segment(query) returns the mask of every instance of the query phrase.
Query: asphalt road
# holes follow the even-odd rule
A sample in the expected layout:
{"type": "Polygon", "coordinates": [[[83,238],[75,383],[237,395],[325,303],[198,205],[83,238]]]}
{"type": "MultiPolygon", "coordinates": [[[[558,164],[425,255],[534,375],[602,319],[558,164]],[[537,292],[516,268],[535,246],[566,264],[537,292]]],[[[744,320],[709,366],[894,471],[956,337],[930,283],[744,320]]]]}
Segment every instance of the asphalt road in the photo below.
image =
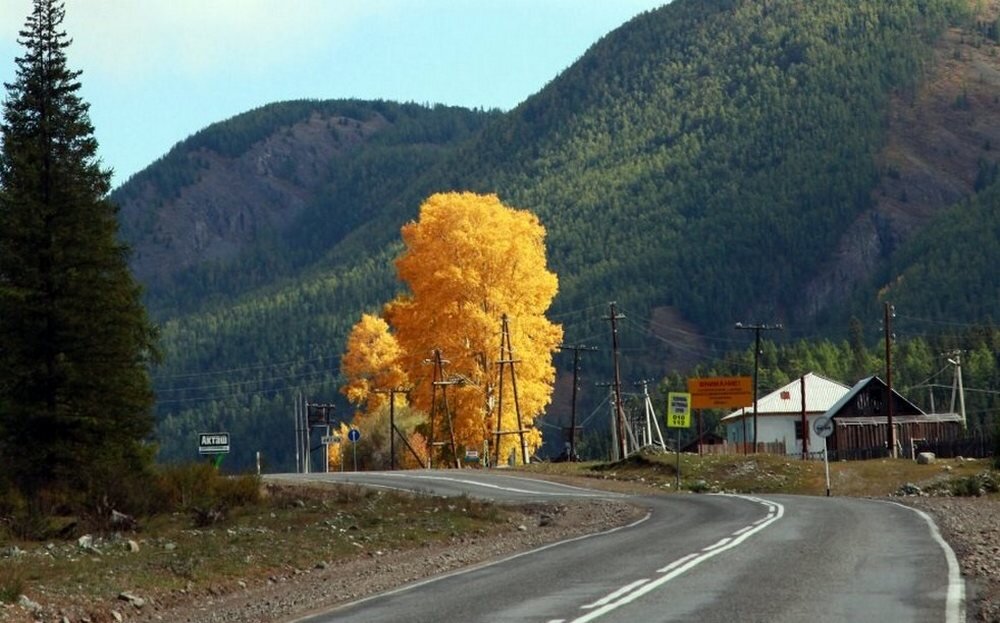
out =
{"type": "MultiPolygon", "coordinates": [[[[340,607],[302,622],[350,621],[387,622],[491,621],[585,622],[694,621],[708,623],[767,622],[964,622],[964,589],[953,553],[926,516],[902,506],[878,500],[771,495],[743,496],[690,494],[631,498],[651,511],[646,519],[627,527],[564,542],[500,561],[437,577],[340,607]]],[[[445,495],[467,494],[503,501],[622,496],[484,470],[419,471],[408,472],[319,474],[287,477],[332,480],[445,495]]]]}

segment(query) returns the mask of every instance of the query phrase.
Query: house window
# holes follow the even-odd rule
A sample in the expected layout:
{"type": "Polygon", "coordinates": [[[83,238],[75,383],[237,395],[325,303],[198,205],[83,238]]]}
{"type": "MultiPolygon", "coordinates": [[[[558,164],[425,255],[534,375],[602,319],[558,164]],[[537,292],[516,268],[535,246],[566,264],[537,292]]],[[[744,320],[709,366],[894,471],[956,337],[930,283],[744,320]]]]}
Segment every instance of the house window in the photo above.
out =
{"type": "Polygon", "coordinates": [[[799,440],[803,439],[803,426],[801,420],[794,421],[795,433],[795,440],[799,440]]]}

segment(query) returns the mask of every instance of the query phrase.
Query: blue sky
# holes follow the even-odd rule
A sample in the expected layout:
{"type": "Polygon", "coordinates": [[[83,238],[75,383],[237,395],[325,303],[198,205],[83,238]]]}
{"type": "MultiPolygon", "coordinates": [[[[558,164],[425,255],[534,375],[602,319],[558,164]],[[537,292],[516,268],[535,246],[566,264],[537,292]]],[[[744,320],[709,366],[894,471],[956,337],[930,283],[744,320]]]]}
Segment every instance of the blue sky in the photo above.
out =
{"type": "MultiPolygon", "coordinates": [[[[591,44],[632,17],[663,4],[666,0],[68,0],[65,29],[74,42],[68,51],[71,69],[82,69],[82,95],[89,104],[103,163],[114,170],[116,185],[164,154],[172,145],[209,124],[273,101],[303,98],[354,98],[439,103],[472,107],[510,109],[535,92],[582,55],[591,44]]],[[[10,82],[14,75],[14,57],[21,55],[16,33],[31,10],[32,0],[0,0],[0,80],[10,82]]]]}

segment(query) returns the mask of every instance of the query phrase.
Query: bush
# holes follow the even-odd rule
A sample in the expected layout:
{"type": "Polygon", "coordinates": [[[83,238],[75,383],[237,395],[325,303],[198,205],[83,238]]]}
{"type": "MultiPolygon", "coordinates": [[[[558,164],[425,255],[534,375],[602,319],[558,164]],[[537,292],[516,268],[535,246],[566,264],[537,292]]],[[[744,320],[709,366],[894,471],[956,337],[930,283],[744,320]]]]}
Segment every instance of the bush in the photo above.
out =
{"type": "Polygon", "coordinates": [[[257,475],[221,476],[214,467],[203,462],[167,467],[161,470],[158,476],[158,487],[160,494],[159,512],[172,512],[179,511],[192,513],[196,524],[203,526],[214,524],[224,520],[228,509],[236,507],[258,504],[261,499],[261,480],[257,475]]]}
{"type": "Polygon", "coordinates": [[[0,567],[0,603],[4,603],[11,604],[16,602],[25,589],[26,585],[26,581],[20,570],[14,565],[4,565],[0,567]]]}
{"type": "Polygon", "coordinates": [[[978,474],[953,480],[949,484],[949,488],[952,495],[960,497],[972,497],[979,496],[985,493],[995,493],[1000,492],[1000,480],[997,473],[985,471],[978,474]]]}

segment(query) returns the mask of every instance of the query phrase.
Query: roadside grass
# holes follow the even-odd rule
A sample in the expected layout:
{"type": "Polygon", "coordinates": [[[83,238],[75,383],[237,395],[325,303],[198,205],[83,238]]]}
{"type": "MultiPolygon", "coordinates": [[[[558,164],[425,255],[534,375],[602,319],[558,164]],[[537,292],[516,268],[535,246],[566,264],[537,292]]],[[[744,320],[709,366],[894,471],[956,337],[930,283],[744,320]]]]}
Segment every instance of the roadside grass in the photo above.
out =
{"type": "Polygon", "coordinates": [[[191,511],[159,514],[142,521],[136,533],[94,535],[92,545],[82,545],[77,541],[21,542],[10,540],[7,553],[0,552],[0,601],[13,602],[23,593],[49,601],[89,599],[92,603],[113,601],[123,591],[143,596],[168,596],[173,592],[195,593],[235,590],[240,582],[248,584],[273,581],[359,555],[378,556],[389,551],[414,548],[468,534],[489,534],[507,521],[507,512],[493,504],[467,498],[444,499],[342,486],[293,486],[264,484],[260,501],[227,508],[225,516],[205,527],[191,511]]]}
{"type": "MultiPolygon", "coordinates": [[[[681,490],[697,492],[778,493],[814,495],[826,495],[824,464],[821,460],[804,460],[794,457],[757,454],[748,456],[698,455],[682,453],[680,459],[681,490]]],[[[909,482],[925,489],[929,487],[956,494],[972,489],[973,484],[950,485],[972,478],[991,468],[990,460],[962,460],[944,459],[928,465],[920,465],[910,459],[876,459],[864,461],[839,461],[830,464],[831,494],[860,497],[893,495],[909,482]]],[[[664,491],[676,490],[676,455],[668,453],[642,453],[617,462],[540,463],[526,467],[529,471],[556,476],[574,476],[606,480],[611,479],[643,484],[664,491]]],[[[984,490],[991,493],[988,485],[984,490]]]]}

